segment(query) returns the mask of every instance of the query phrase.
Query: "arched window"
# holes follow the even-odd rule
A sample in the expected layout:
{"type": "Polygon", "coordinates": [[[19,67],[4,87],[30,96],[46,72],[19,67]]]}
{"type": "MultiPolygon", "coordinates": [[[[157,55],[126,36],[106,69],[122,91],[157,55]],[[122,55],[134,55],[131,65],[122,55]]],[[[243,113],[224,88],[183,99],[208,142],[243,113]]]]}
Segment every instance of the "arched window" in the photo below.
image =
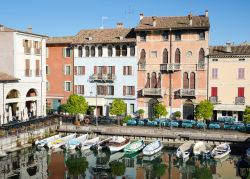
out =
{"type": "Polygon", "coordinates": [[[180,51],[177,47],[175,54],[175,63],[180,63],[180,57],[181,59],[180,52],[180,51]]]}
{"type": "Polygon", "coordinates": [[[91,49],[91,57],[95,57],[95,46],[92,46],[91,49]]]}
{"type": "Polygon", "coordinates": [[[198,63],[204,63],[205,61],[205,53],[203,48],[201,48],[199,52],[199,59],[198,63]]]}
{"type": "Polygon", "coordinates": [[[190,89],[195,89],[195,74],[193,71],[190,75],[190,89]]]}
{"type": "Polygon", "coordinates": [[[128,46],[124,45],[122,47],[122,56],[127,56],[127,47],[128,46]]]}
{"type": "Polygon", "coordinates": [[[135,56],[135,47],[136,46],[132,45],[130,47],[130,56],[135,56]]]}
{"type": "Polygon", "coordinates": [[[167,49],[164,49],[163,54],[163,63],[168,63],[168,53],[167,49]]]}
{"type": "Polygon", "coordinates": [[[158,76],[157,88],[161,88],[161,73],[159,73],[158,76]]]}
{"type": "Polygon", "coordinates": [[[183,74],[183,89],[189,89],[189,83],[188,74],[189,73],[185,72],[183,74]]]}
{"type": "Polygon", "coordinates": [[[98,49],[98,56],[101,57],[102,57],[102,52],[103,54],[102,47],[103,46],[99,46],[98,49]]]}
{"type": "Polygon", "coordinates": [[[112,46],[108,46],[108,56],[111,57],[112,57],[113,53],[112,48],[112,46]]]}
{"type": "Polygon", "coordinates": [[[151,88],[157,88],[157,79],[156,74],[157,73],[153,72],[151,78],[151,88]]]}
{"type": "Polygon", "coordinates": [[[87,45],[85,48],[85,53],[86,57],[89,57],[90,55],[89,47],[87,45]]]}
{"type": "Polygon", "coordinates": [[[79,46],[78,49],[78,57],[82,57],[82,46],[79,46]]]}
{"type": "Polygon", "coordinates": [[[145,88],[150,88],[150,73],[147,73],[147,79],[146,83],[145,88]]]}
{"type": "Polygon", "coordinates": [[[121,50],[119,45],[117,45],[116,48],[116,56],[120,56],[121,54],[121,50]]]}
{"type": "Polygon", "coordinates": [[[140,59],[141,59],[145,60],[146,58],[146,53],[144,49],[142,49],[140,55],[140,59]]]}

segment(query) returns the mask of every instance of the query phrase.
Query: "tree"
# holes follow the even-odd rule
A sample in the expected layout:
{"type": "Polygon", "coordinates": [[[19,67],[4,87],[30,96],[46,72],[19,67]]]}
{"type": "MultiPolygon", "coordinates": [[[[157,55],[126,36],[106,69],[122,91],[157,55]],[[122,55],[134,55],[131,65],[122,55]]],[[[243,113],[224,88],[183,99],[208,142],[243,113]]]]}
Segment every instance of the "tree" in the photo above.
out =
{"type": "Polygon", "coordinates": [[[176,111],[174,114],[175,118],[180,118],[181,116],[181,112],[180,111],[176,111]]]}
{"type": "MultiPolygon", "coordinates": [[[[213,114],[213,109],[214,109],[213,105],[210,101],[206,100],[203,100],[196,106],[195,110],[195,114],[194,114],[197,120],[203,120],[201,121],[205,122],[205,120],[211,120],[211,118],[213,114]]],[[[204,131],[205,129],[205,124],[204,126],[204,131]]]]}
{"type": "Polygon", "coordinates": [[[72,157],[68,159],[67,158],[66,162],[65,162],[70,176],[72,176],[74,178],[82,174],[84,174],[88,166],[88,162],[85,157],[74,158],[72,157]]]}
{"type": "Polygon", "coordinates": [[[70,114],[76,116],[78,114],[85,114],[88,108],[88,104],[85,99],[84,97],[73,94],[74,95],[72,95],[68,98],[67,102],[63,107],[64,110],[70,114]]]}
{"type": "Polygon", "coordinates": [[[154,178],[163,176],[165,174],[166,168],[166,164],[162,163],[157,163],[153,165],[153,171],[152,172],[154,176],[154,178]]]}
{"type": "Polygon", "coordinates": [[[247,106],[244,112],[244,116],[243,114],[244,118],[244,123],[249,124],[250,124],[250,106],[247,106]]]}
{"type": "Polygon", "coordinates": [[[138,113],[140,118],[143,118],[143,116],[145,112],[143,109],[139,109],[137,112],[138,113]]]}
{"type": "Polygon", "coordinates": [[[120,176],[124,175],[126,168],[125,163],[123,162],[116,161],[112,162],[109,164],[111,168],[112,172],[112,174],[116,176],[120,176]]]}
{"type": "Polygon", "coordinates": [[[202,167],[200,168],[195,168],[194,174],[194,178],[199,179],[211,179],[213,178],[212,173],[208,168],[202,167]]]}
{"type": "Polygon", "coordinates": [[[164,105],[160,103],[159,103],[155,105],[154,108],[154,113],[157,118],[160,118],[162,116],[166,116],[168,113],[166,109],[165,105],[164,105]]]}
{"type": "Polygon", "coordinates": [[[113,101],[111,106],[110,113],[112,115],[116,115],[117,117],[118,123],[120,126],[120,121],[119,116],[123,115],[124,113],[125,115],[126,110],[126,106],[125,102],[121,99],[114,99],[114,101],[113,101]]]}

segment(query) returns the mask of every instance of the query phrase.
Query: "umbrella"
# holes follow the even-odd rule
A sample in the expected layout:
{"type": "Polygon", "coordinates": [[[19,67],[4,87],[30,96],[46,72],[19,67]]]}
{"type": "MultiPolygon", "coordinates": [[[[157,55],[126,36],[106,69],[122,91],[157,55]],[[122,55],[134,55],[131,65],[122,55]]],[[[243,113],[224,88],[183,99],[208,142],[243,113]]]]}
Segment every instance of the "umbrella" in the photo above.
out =
{"type": "Polygon", "coordinates": [[[12,120],[12,109],[10,105],[8,110],[10,111],[8,111],[9,121],[10,123],[12,120]]]}
{"type": "Polygon", "coordinates": [[[37,109],[36,108],[36,103],[34,103],[36,102],[32,103],[33,115],[33,116],[37,116],[36,113],[37,109]]]}
{"type": "Polygon", "coordinates": [[[28,120],[28,111],[27,107],[25,107],[23,115],[23,119],[24,121],[28,120]]]}

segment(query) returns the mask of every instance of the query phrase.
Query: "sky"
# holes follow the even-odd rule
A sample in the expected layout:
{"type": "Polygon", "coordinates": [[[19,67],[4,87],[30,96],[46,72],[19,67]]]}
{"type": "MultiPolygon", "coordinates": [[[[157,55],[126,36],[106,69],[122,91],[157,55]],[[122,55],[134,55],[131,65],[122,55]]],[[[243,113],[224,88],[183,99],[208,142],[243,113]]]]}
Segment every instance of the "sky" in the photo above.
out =
{"type": "Polygon", "coordinates": [[[194,15],[204,15],[205,10],[208,10],[210,21],[210,45],[222,45],[228,42],[238,44],[246,41],[250,42],[250,0],[163,0],[79,0],[1,0],[0,7],[0,23],[8,27],[21,30],[25,30],[31,25],[33,29],[33,32],[50,36],[62,36],[75,35],[82,29],[91,29],[100,28],[102,25],[102,17],[106,17],[103,21],[104,28],[115,28],[117,22],[123,22],[125,27],[135,27],[139,21],[139,14],[142,13],[146,16],[187,16],[190,12],[194,15]]]}

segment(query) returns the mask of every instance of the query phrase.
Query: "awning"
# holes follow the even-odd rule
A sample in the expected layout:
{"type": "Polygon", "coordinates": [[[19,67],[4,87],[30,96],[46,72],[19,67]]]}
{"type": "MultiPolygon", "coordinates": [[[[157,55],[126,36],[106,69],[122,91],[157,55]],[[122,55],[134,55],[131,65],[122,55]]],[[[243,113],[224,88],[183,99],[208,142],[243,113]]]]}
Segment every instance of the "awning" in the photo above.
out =
{"type": "Polygon", "coordinates": [[[227,104],[217,104],[215,105],[214,106],[214,110],[221,111],[244,111],[246,107],[245,105],[241,105],[227,104]]]}

